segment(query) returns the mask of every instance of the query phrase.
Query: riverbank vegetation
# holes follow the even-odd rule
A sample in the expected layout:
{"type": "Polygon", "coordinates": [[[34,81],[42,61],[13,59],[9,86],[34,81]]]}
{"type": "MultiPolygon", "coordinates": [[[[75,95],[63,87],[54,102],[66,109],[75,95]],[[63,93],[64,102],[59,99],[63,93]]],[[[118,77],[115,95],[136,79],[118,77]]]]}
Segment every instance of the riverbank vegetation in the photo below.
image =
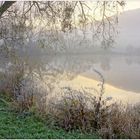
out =
{"type": "MultiPolygon", "coordinates": [[[[118,15],[122,12],[118,11],[125,6],[125,1],[100,1],[89,4],[83,1],[63,2],[55,2],[51,1],[41,2],[36,1],[30,2],[24,2],[20,3],[15,1],[13,2],[4,1],[0,3],[0,27],[1,31],[0,36],[0,51],[1,57],[0,78],[0,138],[27,138],[59,138],[109,138],[140,138],[140,104],[132,105],[125,105],[121,103],[112,102],[111,98],[104,98],[103,96],[105,92],[104,85],[104,79],[101,73],[93,68],[91,70],[98,75],[101,82],[99,85],[99,90],[95,89],[88,92],[84,89],[80,90],[74,90],[69,87],[65,87],[61,90],[56,91],[56,87],[62,79],[70,80],[80,73],[82,73],[79,63],[75,62],[78,71],[73,71],[73,64],[70,70],[69,66],[64,69],[62,65],[50,64],[46,54],[59,54],[67,52],[67,50],[72,50],[73,53],[77,47],[78,54],[82,48],[86,49],[92,47],[96,50],[96,46],[106,49],[113,46],[116,36],[118,33],[116,26],[118,23],[118,15]],[[47,53],[44,53],[44,50],[38,51],[36,50],[46,48],[47,53]],[[42,54],[46,56],[40,58],[42,54]]],[[[89,64],[85,66],[90,70],[89,64]]],[[[101,65],[104,67],[107,65],[101,65]]]]}
{"type": "Polygon", "coordinates": [[[27,98],[20,102],[9,96],[5,94],[1,94],[0,103],[0,138],[140,138],[140,105],[138,104],[133,106],[131,105],[124,106],[123,104],[111,103],[109,99],[102,99],[102,97],[91,97],[89,93],[83,92],[78,91],[67,88],[61,99],[57,102],[52,102],[54,101],[49,102],[47,106],[43,106],[41,103],[38,107],[35,102],[31,98],[27,98]]]}
{"type": "Polygon", "coordinates": [[[67,139],[65,138],[74,139],[78,139],[83,138],[81,139],[90,138],[94,139],[100,138],[99,135],[91,133],[83,133],[80,131],[79,130],[75,131],[70,131],[68,132],[61,128],[53,125],[48,122],[47,120],[42,120],[45,119],[38,116],[38,115],[32,112],[19,112],[13,108],[12,104],[13,104],[12,100],[8,98],[4,95],[1,92],[0,94],[0,139],[16,139],[21,138],[19,139],[27,138],[25,139],[33,138],[40,139],[38,138],[44,139],[42,138],[47,139],[47,138],[52,139],[52,138],[55,139],[55,138],[60,139],[67,139]]]}

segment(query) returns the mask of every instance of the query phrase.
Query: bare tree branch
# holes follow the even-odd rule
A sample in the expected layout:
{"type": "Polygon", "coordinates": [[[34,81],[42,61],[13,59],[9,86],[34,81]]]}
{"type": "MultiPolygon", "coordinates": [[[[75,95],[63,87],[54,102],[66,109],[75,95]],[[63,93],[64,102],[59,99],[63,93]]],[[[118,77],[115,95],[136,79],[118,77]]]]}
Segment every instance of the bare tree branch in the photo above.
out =
{"type": "Polygon", "coordinates": [[[6,12],[8,8],[12,6],[16,1],[5,1],[4,3],[0,8],[0,19],[1,17],[4,13],[5,12],[6,12]]]}

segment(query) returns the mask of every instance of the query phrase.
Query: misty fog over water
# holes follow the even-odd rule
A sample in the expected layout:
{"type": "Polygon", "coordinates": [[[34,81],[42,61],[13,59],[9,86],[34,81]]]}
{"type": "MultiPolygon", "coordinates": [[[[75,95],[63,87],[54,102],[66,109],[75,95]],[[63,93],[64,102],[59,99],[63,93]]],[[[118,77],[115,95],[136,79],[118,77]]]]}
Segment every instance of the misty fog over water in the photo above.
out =
{"type": "MultiPolygon", "coordinates": [[[[54,78],[57,82],[55,84],[51,81],[50,81],[54,86],[59,84],[59,82],[64,81],[66,82],[74,80],[78,75],[83,76],[92,80],[100,81],[99,76],[95,73],[93,69],[95,69],[100,72],[103,76],[106,84],[113,86],[117,89],[121,89],[125,91],[125,93],[129,92],[137,94],[137,98],[140,97],[140,73],[139,75],[140,69],[140,39],[139,41],[140,33],[140,27],[139,29],[140,21],[138,15],[140,15],[140,9],[137,10],[131,11],[125,13],[120,17],[119,26],[119,32],[116,39],[114,46],[108,49],[104,49],[99,47],[92,47],[92,42],[90,46],[88,40],[86,40],[87,45],[80,45],[75,49],[73,49],[73,41],[70,40],[69,45],[71,45],[71,48],[65,48],[66,52],[60,53],[51,51],[46,48],[40,48],[32,44],[31,43],[31,47],[23,48],[17,47],[14,52],[19,59],[23,64],[28,65],[36,72],[42,72],[42,77],[44,73],[45,74],[50,73],[55,75],[54,78]],[[130,24],[130,20],[136,21],[130,24]],[[48,52],[52,52],[49,54],[48,52]]],[[[7,54],[1,53],[0,56],[1,61],[0,62],[0,71],[2,72],[9,69],[10,72],[10,67],[15,63],[11,58],[6,56],[7,54]]],[[[85,86],[86,88],[86,81],[85,86]]],[[[122,93],[117,93],[120,94],[122,93]]]]}

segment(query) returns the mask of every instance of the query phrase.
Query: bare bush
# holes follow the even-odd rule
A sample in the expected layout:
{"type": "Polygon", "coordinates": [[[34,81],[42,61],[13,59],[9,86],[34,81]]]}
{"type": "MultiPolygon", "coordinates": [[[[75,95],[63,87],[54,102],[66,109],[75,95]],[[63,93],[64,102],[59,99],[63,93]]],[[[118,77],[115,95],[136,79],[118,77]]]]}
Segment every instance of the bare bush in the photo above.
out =
{"type": "MultiPolygon", "coordinates": [[[[100,123],[99,122],[102,114],[105,109],[107,100],[100,100],[100,98],[95,96],[90,93],[89,93],[84,90],[83,91],[83,92],[77,90],[73,90],[69,88],[67,88],[59,102],[58,102],[55,104],[53,104],[55,109],[54,113],[52,112],[53,115],[55,115],[56,119],[61,127],[65,128],[67,130],[75,129],[79,129],[88,131],[92,128],[96,129],[99,128],[100,123]],[[99,103],[100,101],[100,105],[99,107],[99,103]]],[[[101,96],[100,94],[99,96],[101,96]]]]}
{"type": "Polygon", "coordinates": [[[140,104],[135,105],[133,106],[127,105],[127,107],[122,105],[123,104],[116,104],[111,107],[111,111],[110,112],[107,116],[103,122],[102,120],[101,126],[102,126],[99,130],[100,135],[104,138],[132,138],[137,139],[135,138],[140,138],[140,117],[139,119],[140,114],[139,110],[140,106],[140,104]]]}
{"type": "Polygon", "coordinates": [[[68,88],[61,100],[57,103],[50,107],[51,112],[49,112],[53,118],[53,121],[55,121],[55,123],[63,128],[68,131],[79,129],[82,131],[87,132],[98,132],[102,137],[103,138],[139,138],[140,136],[140,121],[139,117],[140,113],[139,111],[140,105],[131,106],[129,105],[126,106],[120,103],[112,103],[107,99],[103,99],[103,96],[100,102],[100,107],[98,108],[99,97],[94,96],[89,93],[85,92],[87,91],[81,92],[82,91],[73,90],[68,88]],[[98,109],[99,112],[97,112],[97,107],[98,109]]]}

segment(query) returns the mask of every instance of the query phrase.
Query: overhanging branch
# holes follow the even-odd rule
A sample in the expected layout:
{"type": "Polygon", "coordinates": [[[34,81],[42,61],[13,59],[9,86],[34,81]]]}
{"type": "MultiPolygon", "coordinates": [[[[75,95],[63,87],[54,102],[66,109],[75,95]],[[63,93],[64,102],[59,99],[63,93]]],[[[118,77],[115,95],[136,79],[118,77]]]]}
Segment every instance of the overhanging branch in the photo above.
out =
{"type": "Polygon", "coordinates": [[[9,7],[13,5],[16,1],[5,1],[4,3],[0,8],[0,19],[1,17],[4,13],[5,12],[6,12],[9,7]]]}

